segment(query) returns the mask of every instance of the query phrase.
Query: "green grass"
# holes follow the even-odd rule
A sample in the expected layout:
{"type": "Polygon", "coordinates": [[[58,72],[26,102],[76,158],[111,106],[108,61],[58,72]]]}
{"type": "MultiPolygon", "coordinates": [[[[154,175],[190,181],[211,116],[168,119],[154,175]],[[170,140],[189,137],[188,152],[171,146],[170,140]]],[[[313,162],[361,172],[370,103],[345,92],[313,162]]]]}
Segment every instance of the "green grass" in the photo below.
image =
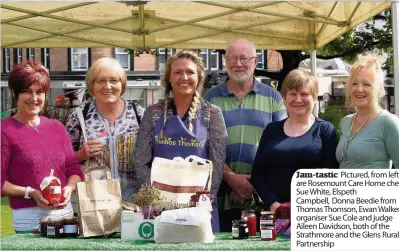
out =
{"type": "Polygon", "coordinates": [[[15,234],[15,232],[12,226],[12,222],[11,209],[9,205],[9,202],[7,197],[3,197],[5,198],[1,198],[1,219],[0,223],[1,227],[1,234],[0,236],[6,236],[15,234]]]}

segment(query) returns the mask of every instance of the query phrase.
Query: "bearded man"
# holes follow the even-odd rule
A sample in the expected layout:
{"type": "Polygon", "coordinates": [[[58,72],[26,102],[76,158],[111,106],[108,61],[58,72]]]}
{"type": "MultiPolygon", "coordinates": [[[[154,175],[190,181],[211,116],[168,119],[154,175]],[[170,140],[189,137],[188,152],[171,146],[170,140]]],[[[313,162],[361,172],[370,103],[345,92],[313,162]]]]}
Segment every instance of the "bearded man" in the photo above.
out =
{"type": "Polygon", "coordinates": [[[223,181],[218,194],[220,228],[221,232],[231,232],[232,226],[232,220],[240,219],[241,214],[241,210],[248,208],[252,202],[252,197],[255,190],[250,183],[250,175],[252,168],[252,164],[254,160],[262,133],[267,124],[273,121],[278,121],[283,119],[287,116],[285,107],[281,96],[278,91],[266,85],[261,83],[254,78],[254,73],[258,60],[254,44],[245,39],[239,39],[232,42],[226,51],[225,60],[228,77],[226,82],[211,89],[205,94],[204,99],[220,107],[223,113],[228,135],[223,181]]]}

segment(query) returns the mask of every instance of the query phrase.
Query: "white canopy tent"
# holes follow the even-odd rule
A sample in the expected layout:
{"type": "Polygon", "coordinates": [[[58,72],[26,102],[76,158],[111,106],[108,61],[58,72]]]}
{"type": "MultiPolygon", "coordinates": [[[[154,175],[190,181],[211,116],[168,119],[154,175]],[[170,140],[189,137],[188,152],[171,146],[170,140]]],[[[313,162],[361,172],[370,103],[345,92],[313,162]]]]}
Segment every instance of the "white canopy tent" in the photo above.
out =
{"type": "MultiPolygon", "coordinates": [[[[395,83],[399,87],[398,40],[398,0],[377,2],[373,1],[361,2],[354,1],[336,2],[324,2],[320,1],[304,2],[297,1],[249,2],[236,1],[226,2],[215,2],[211,1],[195,2],[142,1],[94,2],[83,1],[79,2],[20,2],[4,1],[1,5],[1,47],[18,48],[87,47],[120,47],[138,50],[149,50],[155,48],[192,48],[225,49],[233,39],[245,37],[254,42],[257,49],[312,50],[312,59],[316,58],[315,50],[331,41],[343,33],[392,6],[394,23],[395,83]]],[[[395,88],[395,106],[399,114],[399,88],[395,88]]]]}

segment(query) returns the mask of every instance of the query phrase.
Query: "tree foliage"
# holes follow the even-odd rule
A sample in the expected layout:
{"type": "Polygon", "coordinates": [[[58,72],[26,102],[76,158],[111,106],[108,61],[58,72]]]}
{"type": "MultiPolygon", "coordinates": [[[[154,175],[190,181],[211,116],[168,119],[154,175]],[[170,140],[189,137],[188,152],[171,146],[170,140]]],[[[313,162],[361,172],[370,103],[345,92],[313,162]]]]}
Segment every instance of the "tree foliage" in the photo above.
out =
{"type": "Polygon", "coordinates": [[[388,59],[384,66],[384,67],[388,72],[392,72],[393,68],[393,58],[392,35],[392,25],[391,10],[389,9],[371,19],[350,30],[328,44],[318,50],[318,58],[330,59],[331,58],[340,57],[349,62],[353,62],[359,54],[372,52],[381,54],[385,53],[388,55],[388,59]]]}

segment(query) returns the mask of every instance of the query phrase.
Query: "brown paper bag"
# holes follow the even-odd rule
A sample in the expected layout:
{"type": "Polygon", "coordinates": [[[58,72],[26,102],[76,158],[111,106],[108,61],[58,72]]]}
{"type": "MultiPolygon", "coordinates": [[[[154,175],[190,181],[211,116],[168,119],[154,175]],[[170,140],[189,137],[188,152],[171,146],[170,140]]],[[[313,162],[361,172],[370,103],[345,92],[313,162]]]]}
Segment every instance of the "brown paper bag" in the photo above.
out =
{"type": "Polygon", "coordinates": [[[77,209],[80,226],[80,236],[84,237],[108,235],[116,232],[120,232],[121,228],[121,216],[122,208],[120,204],[121,198],[121,194],[120,183],[118,179],[111,179],[111,175],[110,171],[107,167],[102,166],[98,167],[90,167],[85,170],[85,182],[77,182],[77,195],[78,205],[77,209]],[[89,173],[96,170],[101,170],[106,171],[107,180],[89,180],[89,173]]]}

